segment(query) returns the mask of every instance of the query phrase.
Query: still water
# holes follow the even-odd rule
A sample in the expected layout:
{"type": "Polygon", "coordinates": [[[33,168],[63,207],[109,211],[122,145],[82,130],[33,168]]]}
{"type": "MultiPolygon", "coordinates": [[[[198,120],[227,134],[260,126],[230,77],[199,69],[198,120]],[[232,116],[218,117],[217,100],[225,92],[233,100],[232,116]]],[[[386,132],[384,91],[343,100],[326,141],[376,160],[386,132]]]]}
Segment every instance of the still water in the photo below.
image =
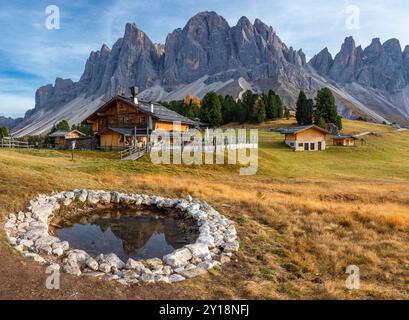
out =
{"type": "Polygon", "coordinates": [[[176,218],[171,215],[159,214],[155,212],[150,213],[146,211],[132,211],[128,209],[126,210],[96,210],[85,217],[70,222],[66,221],[63,228],[56,230],[56,234],[61,240],[69,242],[72,248],[84,250],[94,257],[100,254],[115,253],[121,260],[126,262],[128,258],[138,259],[161,258],[165,255],[189,243],[194,243],[197,237],[197,231],[193,224],[180,219],[176,218]]]}

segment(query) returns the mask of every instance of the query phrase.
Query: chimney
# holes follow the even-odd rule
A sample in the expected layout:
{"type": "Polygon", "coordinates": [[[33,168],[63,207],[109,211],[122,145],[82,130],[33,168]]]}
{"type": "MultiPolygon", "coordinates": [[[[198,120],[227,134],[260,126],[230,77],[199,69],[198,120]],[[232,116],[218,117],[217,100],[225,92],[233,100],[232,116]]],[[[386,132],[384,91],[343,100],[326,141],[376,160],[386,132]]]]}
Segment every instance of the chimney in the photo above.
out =
{"type": "Polygon", "coordinates": [[[131,93],[131,98],[132,98],[134,103],[137,104],[138,104],[138,96],[137,98],[138,92],[138,87],[132,86],[134,87],[130,87],[131,93]]]}

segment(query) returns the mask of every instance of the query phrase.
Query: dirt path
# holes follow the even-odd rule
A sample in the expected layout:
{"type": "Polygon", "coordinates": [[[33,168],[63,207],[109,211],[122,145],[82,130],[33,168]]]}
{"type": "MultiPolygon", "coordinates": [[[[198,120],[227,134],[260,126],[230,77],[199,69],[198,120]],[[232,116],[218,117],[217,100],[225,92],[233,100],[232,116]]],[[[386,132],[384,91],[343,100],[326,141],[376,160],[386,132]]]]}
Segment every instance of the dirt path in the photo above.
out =
{"type": "Polygon", "coordinates": [[[148,285],[127,287],[108,281],[85,277],[77,277],[62,273],[60,290],[48,290],[45,285],[48,276],[45,271],[46,267],[23,257],[9,247],[4,242],[0,242],[0,299],[10,299],[14,300],[23,299],[35,299],[39,300],[44,299],[174,299],[201,298],[195,296],[194,292],[184,290],[180,285],[170,285],[164,284],[148,285]]]}

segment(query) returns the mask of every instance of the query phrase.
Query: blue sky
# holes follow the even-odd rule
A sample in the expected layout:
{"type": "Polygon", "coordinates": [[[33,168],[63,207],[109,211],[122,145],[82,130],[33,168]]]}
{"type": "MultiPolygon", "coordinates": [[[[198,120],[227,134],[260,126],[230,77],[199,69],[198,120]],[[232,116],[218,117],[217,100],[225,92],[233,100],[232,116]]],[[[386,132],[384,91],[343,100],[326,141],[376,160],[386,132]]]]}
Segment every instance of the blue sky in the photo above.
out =
{"type": "Polygon", "coordinates": [[[110,46],[123,35],[125,22],[134,22],[155,42],[164,42],[167,34],[176,28],[184,26],[189,18],[198,12],[206,10],[216,11],[227,19],[233,26],[241,16],[245,15],[252,21],[257,18],[272,26],[287,45],[296,48],[302,48],[309,59],[327,45],[332,54],[337,53],[345,37],[353,35],[358,44],[368,45],[373,37],[380,37],[382,42],[390,38],[399,38],[403,47],[409,43],[409,2],[405,0],[308,0],[228,0],[112,0],[88,1],[74,0],[28,1],[16,0],[12,1],[0,0],[0,114],[13,117],[22,116],[27,109],[34,107],[35,91],[39,86],[54,82],[56,77],[71,78],[76,81],[82,74],[85,62],[91,50],[98,50],[104,42],[110,46]],[[61,16],[61,28],[57,30],[49,30],[45,27],[46,15],[45,10],[48,5],[58,5],[61,16]],[[350,15],[346,10],[354,5],[360,10],[360,28],[352,30],[346,27],[346,21],[350,15]]]}

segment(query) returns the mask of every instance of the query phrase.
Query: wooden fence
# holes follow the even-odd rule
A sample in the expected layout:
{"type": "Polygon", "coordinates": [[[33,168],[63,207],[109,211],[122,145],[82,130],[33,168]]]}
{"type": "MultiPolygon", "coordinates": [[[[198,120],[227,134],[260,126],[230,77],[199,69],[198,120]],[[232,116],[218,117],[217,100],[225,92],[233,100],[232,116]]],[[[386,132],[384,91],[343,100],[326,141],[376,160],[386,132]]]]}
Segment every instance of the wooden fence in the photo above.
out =
{"type": "Polygon", "coordinates": [[[29,142],[19,140],[12,138],[3,138],[1,139],[0,140],[0,148],[21,148],[28,149],[34,147],[28,143],[29,142]]]}

